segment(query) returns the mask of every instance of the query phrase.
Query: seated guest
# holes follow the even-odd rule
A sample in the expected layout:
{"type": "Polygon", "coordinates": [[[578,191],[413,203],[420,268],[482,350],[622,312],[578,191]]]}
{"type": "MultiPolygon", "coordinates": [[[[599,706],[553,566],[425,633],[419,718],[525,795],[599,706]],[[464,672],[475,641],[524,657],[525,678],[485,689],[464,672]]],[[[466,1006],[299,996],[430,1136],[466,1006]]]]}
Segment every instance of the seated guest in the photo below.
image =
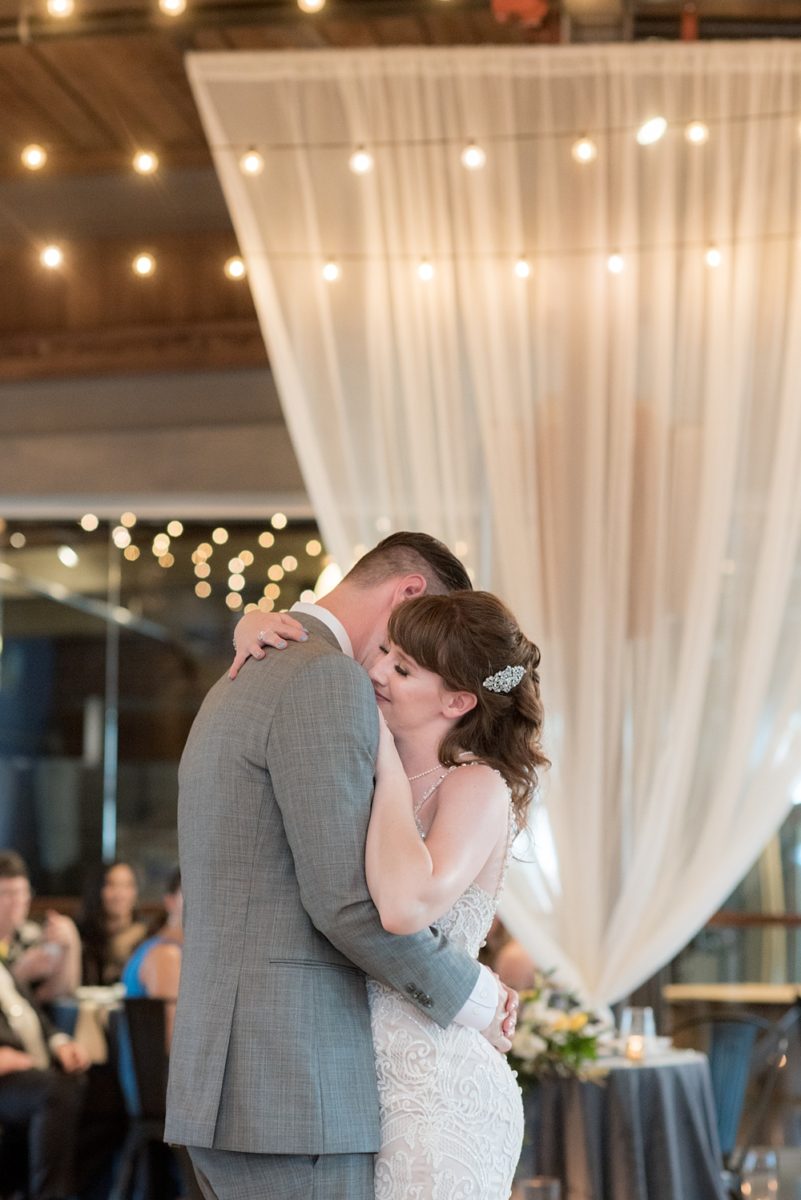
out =
{"type": "Polygon", "coordinates": [[[16,982],[8,969],[0,964],[0,1126],[23,1129],[27,1133],[30,1200],[65,1200],[74,1190],[73,1171],[76,1139],[83,1092],[81,1074],[88,1065],[88,1058],[80,1046],[63,1034],[55,1033],[34,1001],[16,982]]]}
{"type": "Polygon", "coordinates": [[[77,928],[69,917],[49,911],[43,926],[29,920],[31,892],[28,870],[24,860],[12,850],[0,850],[0,960],[10,971],[17,983],[29,986],[40,1003],[46,1003],[59,997],[72,994],[80,984],[81,946],[77,928]]]}
{"type": "Polygon", "coordinates": [[[495,917],[487,938],[486,951],[481,957],[495,972],[504,984],[519,992],[534,988],[536,981],[536,965],[521,943],[514,939],[498,917],[495,917]]]}
{"type": "Polygon", "coordinates": [[[126,995],[130,997],[146,997],[164,1000],[167,1032],[167,1051],[170,1044],[180,978],[183,938],[182,918],[183,910],[183,900],[180,871],[176,869],[169,879],[163,901],[166,919],[155,935],[140,944],[131,956],[122,973],[122,981],[126,988],[126,995]]]}
{"type": "Polygon", "coordinates": [[[144,940],[148,930],[137,914],[138,887],[135,872],[129,864],[119,861],[104,866],[91,878],[85,897],[83,912],[79,925],[83,948],[83,981],[85,985],[106,986],[119,982],[124,965],[137,945],[144,940]]]}

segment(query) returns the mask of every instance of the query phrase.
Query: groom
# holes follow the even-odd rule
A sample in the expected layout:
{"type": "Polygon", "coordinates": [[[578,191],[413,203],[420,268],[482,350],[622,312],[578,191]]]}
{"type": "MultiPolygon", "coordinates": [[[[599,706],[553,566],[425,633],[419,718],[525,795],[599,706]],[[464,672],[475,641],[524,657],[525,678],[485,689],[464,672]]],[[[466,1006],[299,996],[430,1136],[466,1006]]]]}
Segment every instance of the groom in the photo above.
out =
{"type": "Polygon", "coordinates": [[[425,592],[441,593],[471,588],[463,566],[444,545],[423,533],[396,533],[358,562],[338,587],[316,605],[298,604],[293,611],[308,632],[307,640],[246,663],[235,682],[224,676],[210,691],[192,727],[180,768],[179,841],[186,919],[181,983],[172,1046],[165,1138],[188,1147],[202,1188],[210,1200],[373,1200],[373,1154],[379,1147],[378,1105],[365,973],[395,988],[441,1027],[455,1021],[481,1029],[500,1050],[510,1048],[502,1029],[506,992],[491,975],[433,928],[410,937],[385,933],[365,887],[364,852],[379,726],[373,690],[363,665],[372,662],[395,605],[425,592]]]}

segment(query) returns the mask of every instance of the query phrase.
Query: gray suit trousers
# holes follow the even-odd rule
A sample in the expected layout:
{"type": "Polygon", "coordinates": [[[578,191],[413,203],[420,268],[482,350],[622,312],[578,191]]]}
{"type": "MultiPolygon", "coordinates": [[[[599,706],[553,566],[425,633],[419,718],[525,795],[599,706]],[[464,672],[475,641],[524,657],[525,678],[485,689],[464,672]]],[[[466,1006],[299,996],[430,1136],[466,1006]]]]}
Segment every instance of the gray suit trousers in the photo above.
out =
{"type": "Polygon", "coordinates": [[[189,1152],[200,1186],[207,1200],[374,1200],[374,1154],[334,1154],[315,1156],[258,1154],[189,1147],[189,1152]]]}

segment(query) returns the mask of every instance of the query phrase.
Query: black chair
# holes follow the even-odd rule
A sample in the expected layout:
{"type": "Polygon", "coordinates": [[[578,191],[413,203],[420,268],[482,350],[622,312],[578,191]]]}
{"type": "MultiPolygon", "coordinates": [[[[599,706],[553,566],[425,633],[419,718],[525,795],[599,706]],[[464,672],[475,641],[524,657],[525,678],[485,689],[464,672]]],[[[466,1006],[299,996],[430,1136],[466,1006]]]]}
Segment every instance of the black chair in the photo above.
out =
{"type": "MultiPolygon", "coordinates": [[[[130,1124],[109,1200],[129,1200],[135,1182],[140,1179],[144,1185],[136,1191],[152,1200],[160,1200],[170,1193],[170,1150],[163,1144],[166,1104],[168,1061],[166,1050],[166,1017],[164,1001],[146,998],[125,998],[123,1010],[113,1013],[109,1028],[110,1050],[116,1061],[130,1124]]],[[[182,1182],[182,1194],[195,1200],[203,1200],[188,1154],[181,1147],[173,1150],[182,1182]]]]}
{"type": "MultiPolygon", "coordinates": [[[[128,1200],[136,1177],[147,1178],[150,1174],[151,1146],[162,1146],[164,1129],[167,1081],[165,1006],[162,1000],[138,998],[125,1000],[123,1010],[113,1013],[109,1031],[110,1046],[115,1055],[129,1122],[129,1127],[109,1200],[128,1200]]],[[[147,1192],[154,1190],[148,1185],[147,1192]]]]}
{"type": "Polygon", "coordinates": [[[775,1023],[749,1012],[737,1011],[718,1014],[703,1014],[683,1021],[673,1029],[674,1042],[682,1043],[682,1035],[691,1034],[693,1043],[708,1055],[725,1184],[734,1197],[742,1196],[740,1174],[745,1156],[754,1143],[766,1115],[780,1072],[787,1063],[788,1031],[783,1023],[775,1023]],[[747,1118],[743,1119],[747,1095],[749,1102],[747,1118]]]}

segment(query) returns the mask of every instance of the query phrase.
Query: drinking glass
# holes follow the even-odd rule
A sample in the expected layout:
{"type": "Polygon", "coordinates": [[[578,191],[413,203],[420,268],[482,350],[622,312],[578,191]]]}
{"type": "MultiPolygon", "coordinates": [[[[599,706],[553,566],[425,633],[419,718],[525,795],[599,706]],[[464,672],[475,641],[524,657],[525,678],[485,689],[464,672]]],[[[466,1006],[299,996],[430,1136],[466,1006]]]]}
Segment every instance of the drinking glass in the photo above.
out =
{"type": "Polygon", "coordinates": [[[745,1156],[741,1170],[741,1192],[745,1200],[777,1200],[779,1186],[777,1156],[773,1149],[764,1147],[750,1150],[745,1156]]]}
{"type": "Polygon", "coordinates": [[[620,1038],[623,1043],[631,1036],[638,1036],[644,1039],[646,1043],[652,1042],[656,1035],[656,1030],[653,1009],[649,1007],[625,1007],[622,1011],[620,1021],[620,1038]]]}
{"type": "Polygon", "coordinates": [[[561,1200],[561,1185],[559,1180],[551,1177],[538,1176],[527,1179],[519,1180],[513,1192],[512,1200],[561,1200]]]}

